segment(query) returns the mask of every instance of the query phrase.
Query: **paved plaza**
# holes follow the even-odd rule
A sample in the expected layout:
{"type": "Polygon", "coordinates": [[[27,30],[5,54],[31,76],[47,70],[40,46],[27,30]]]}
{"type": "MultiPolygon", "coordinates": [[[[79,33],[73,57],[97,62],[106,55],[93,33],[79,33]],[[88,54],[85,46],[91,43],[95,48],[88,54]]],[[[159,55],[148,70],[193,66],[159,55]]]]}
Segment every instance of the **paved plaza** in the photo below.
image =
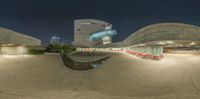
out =
{"type": "MultiPolygon", "coordinates": [[[[42,55],[30,56],[32,55],[13,56],[5,55],[0,57],[0,99],[199,99],[200,97],[200,54],[196,52],[187,53],[183,52],[181,53],[175,52],[177,53],[170,53],[164,54],[164,58],[160,61],[156,60],[152,60],[139,58],[128,54],[122,53],[116,53],[110,54],[111,58],[107,61],[102,64],[97,68],[85,71],[76,71],[69,69],[65,66],[64,66],[60,55],[42,55]]],[[[79,57],[78,60],[83,60],[84,62],[84,56],[83,59],[79,57]]],[[[72,58],[76,61],[76,56],[72,58]]],[[[87,58],[88,61],[91,58],[87,58]]]]}

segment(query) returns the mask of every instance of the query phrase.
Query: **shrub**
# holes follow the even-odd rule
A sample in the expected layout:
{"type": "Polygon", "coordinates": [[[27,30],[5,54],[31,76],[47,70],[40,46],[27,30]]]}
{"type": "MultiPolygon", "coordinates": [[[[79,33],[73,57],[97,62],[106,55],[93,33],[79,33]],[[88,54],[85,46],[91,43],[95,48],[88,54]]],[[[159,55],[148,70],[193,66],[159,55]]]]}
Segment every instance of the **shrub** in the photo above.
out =
{"type": "Polygon", "coordinates": [[[44,54],[45,51],[41,50],[37,50],[29,49],[28,54],[33,55],[37,55],[44,54]]]}

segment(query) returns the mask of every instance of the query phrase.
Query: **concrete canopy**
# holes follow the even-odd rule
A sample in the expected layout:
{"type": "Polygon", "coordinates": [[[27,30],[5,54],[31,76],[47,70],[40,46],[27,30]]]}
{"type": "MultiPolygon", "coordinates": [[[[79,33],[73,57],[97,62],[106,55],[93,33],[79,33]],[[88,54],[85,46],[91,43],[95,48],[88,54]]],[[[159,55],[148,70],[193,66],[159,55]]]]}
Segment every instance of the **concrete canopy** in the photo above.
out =
{"type": "Polygon", "coordinates": [[[180,23],[158,23],[160,24],[156,24],[145,27],[137,31],[131,35],[126,39],[123,42],[125,46],[127,46],[139,44],[150,42],[157,41],[167,41],[172,40],[178,41],[176,40],[185,41],[200,41],[200,27],[192,25],[180,23]]]}
{"type": "Polygon", "coordinates": [[[5,28],[0,27],[0,44],[14,44],[18,45],[31,46],[41,46],[41,40],[35,38],[30,36],[19,33],[5,28]]]}

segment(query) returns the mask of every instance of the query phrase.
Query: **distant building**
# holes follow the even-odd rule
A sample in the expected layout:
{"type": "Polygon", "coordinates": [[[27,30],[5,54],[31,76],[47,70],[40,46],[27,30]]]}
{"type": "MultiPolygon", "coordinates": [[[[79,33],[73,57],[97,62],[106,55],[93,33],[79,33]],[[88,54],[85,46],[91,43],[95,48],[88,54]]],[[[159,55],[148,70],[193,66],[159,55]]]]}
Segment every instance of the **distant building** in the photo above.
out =
{"type": "Polygon", "coordinates": [[[100,45],[112,43],[112,36],[116,35],[117,34],[115,30],[112,30],[112,26],[111,24],[104,21],[92,19],[77,19],[79,20],[75,20],[74,25],[74,41],[72,43],[73,46],[78,47],[94,47],[100,45]]]}
{"type": "Polygon", "coordinates": [[[61,44],[60,37],[53,36],[50,40],[50,44],[55,45],[60,45],[61,44]]]}

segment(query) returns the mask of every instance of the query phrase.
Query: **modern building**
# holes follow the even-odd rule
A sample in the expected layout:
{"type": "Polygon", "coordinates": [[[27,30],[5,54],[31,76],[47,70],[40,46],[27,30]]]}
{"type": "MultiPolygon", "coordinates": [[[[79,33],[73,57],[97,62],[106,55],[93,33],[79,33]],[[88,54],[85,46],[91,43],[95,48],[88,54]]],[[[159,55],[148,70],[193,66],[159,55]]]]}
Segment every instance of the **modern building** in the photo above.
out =
{"type": "Polygon", "coordinates": [[[30,36],[19,33],[5,28],[1,28],[0,26],[0,54],[10,54],[14,55],[27,54],[30,48],[31,49],[40,49],[41,47],[41,40],[35,38],[30,36]]]}
{"type": "Polygon", "coordinates": [[[112,25],[109,23],[104,21],[92,19],[76,19],[74,23],[74,41],[71,43],[76,47],[92,47],[100,45],[112,43],[112,36],[116,35],[117,34],[115,30],[112,30],[112,25]]]}
{"type": "Polygon", "coordinates": [[[101,51],[104,50],[109,51],[107,50],[114,51],[121,51],[126,52],[130,54],[132,54],[143,57],[159,58],[163,58],[162,57],[163,52],[167,49],[190,50],[199,50],[200,48],[200,27],[192,25],[180,23],[157,23],[159,24],[154,24],[143,28],[135,32],[128,37],[123,41],[115,43],[99,46],[94,50],[96,50],[100,49],[101,51]]]}

